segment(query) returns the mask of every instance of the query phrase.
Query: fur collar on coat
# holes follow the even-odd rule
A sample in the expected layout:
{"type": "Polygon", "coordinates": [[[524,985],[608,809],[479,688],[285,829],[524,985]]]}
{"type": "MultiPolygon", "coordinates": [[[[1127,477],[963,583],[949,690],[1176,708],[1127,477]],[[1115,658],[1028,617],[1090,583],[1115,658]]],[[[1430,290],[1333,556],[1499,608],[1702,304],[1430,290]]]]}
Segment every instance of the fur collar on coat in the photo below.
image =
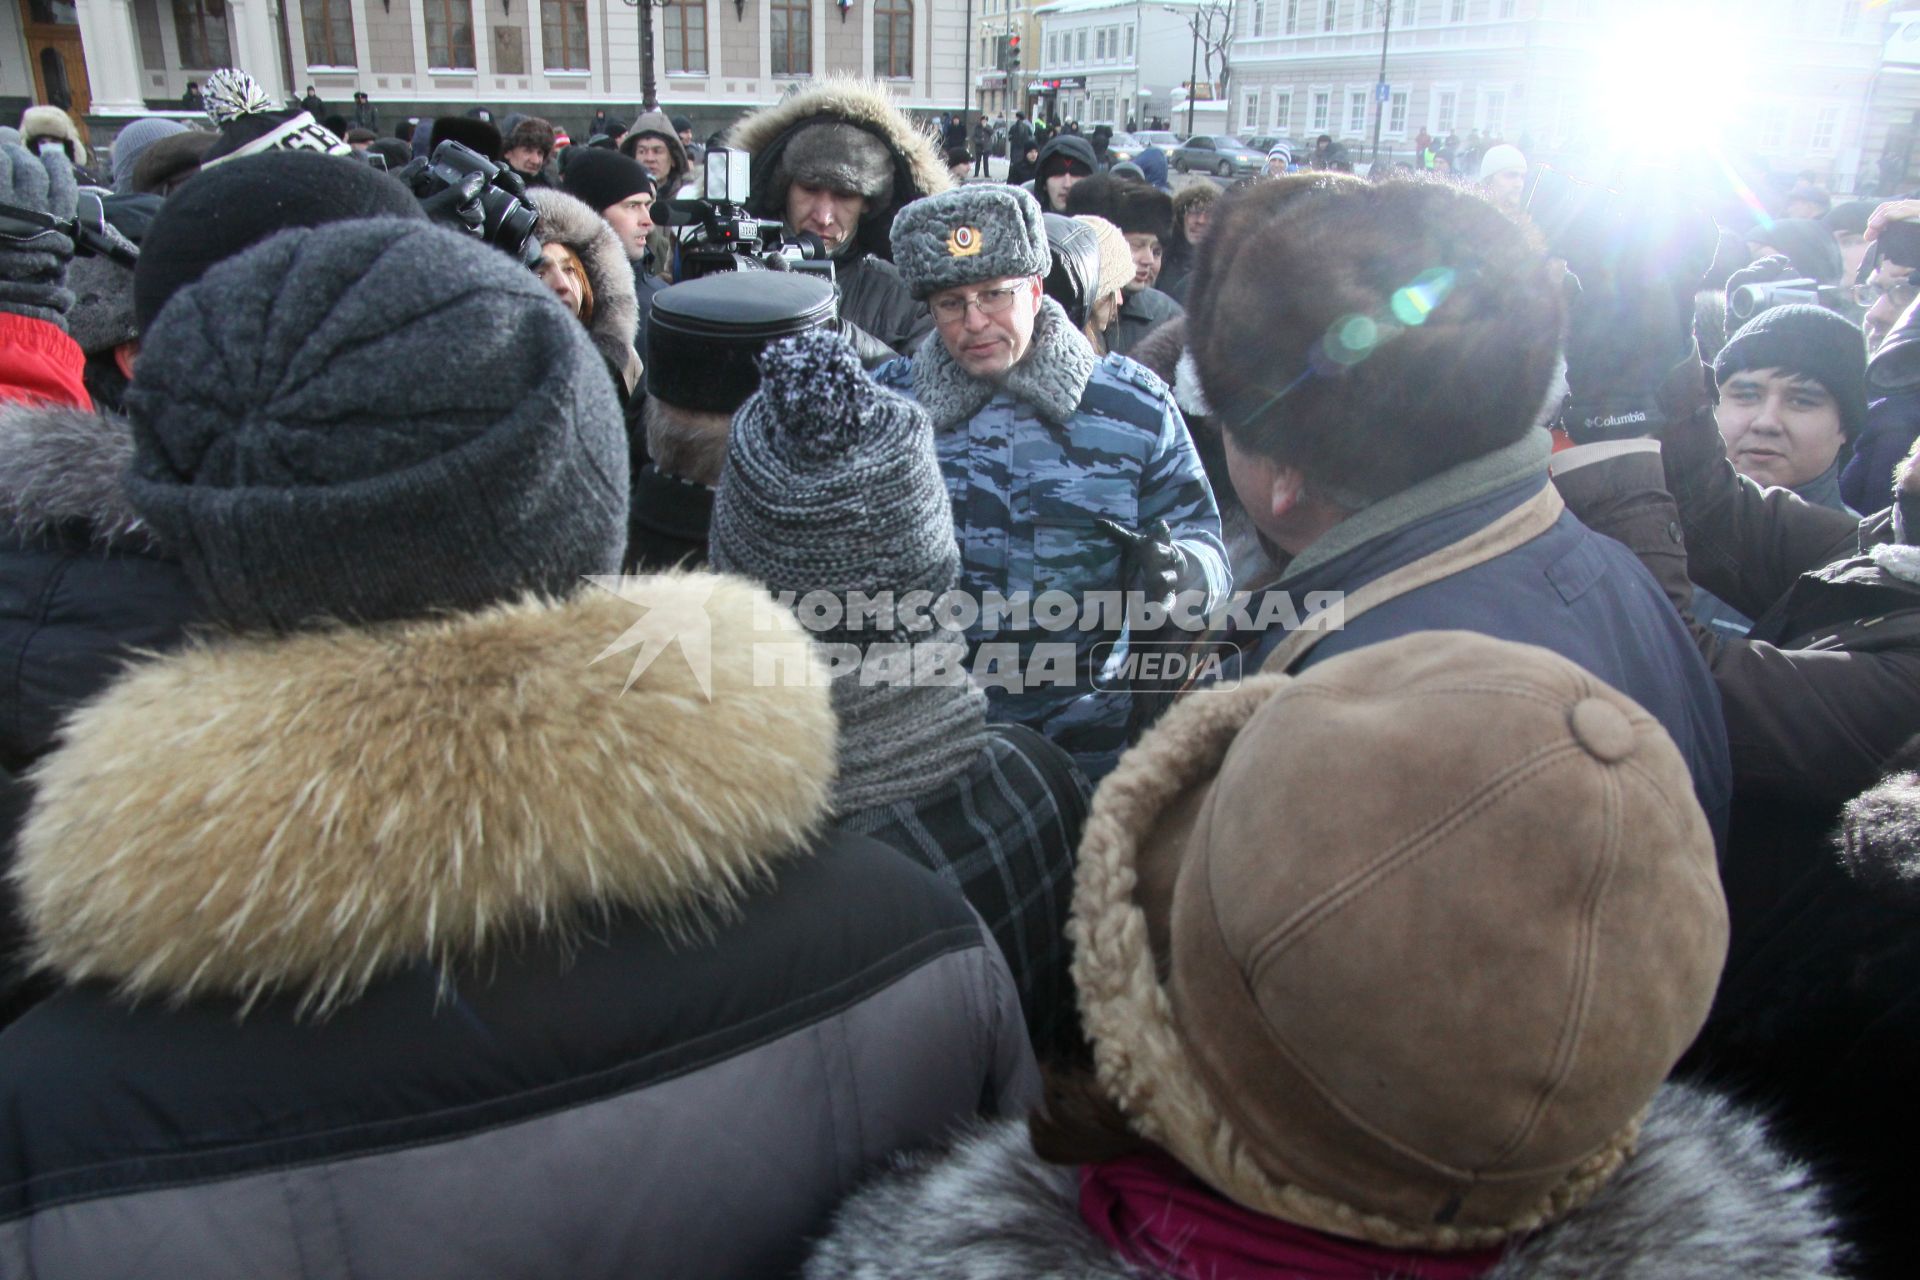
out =
{"type": "MultiPolygon", "coordinates": [[[[1714,1095],[1678,1084],[1659,1092],[1644,1124],[1638,1152],[1582,1211],[1512,1246],[1486,1280],[1815,1280],[1836,1276],[1835,1224],[1808,1175],[1775,1150],[1761,1122],[1714,1095]]],[[[1143,1274],[1116,1258],[1077,1216],[1077,1172],[1044,1163],[1031,1152],[1024,1123],[1010,1120],[974,1131],[943,1155],[910,1157],[845,1203],[804,1270],[808,1280],[1143,1280],[1143,1274]]]]}
{"type": "Polygon", "coordinates": [[[593,586],[558,604],[533,598],[472,613],[374,627],[207,640],[135,666],[68,720],[64,745],[36,766],[37,800],[19,835],[14,876],[35,962],[68,981],[104,980],[134,999],[294,994],[311,1013],[348,1003],[383,974],[422,961],[449,968],[523,932],[583,930],[617,909],[636,909],[673,932],[700,931],[801,847],[827,815],[835,766],[835,723],[823,670],[805,688],[755,682],[757,642],[807,653],[804,634],[743,579],[675,572],[651,578],[633,602],[593,586]],[[644,637],[643,618],[672,626],[664,650],[644,637]],[[628,689],[633,659],[657,655],[628,689]]]}
{"type": "Polygon", "coordinates": [[[913,398],[930,414],[935,432],[946,430],[973,417],[1002,388],[1037,410],[1046,421],[1062,426],[1075,414],[1099,359],[1080,331],[1073,326],[1059,302],[1045,296],[1027,356],[998,383],[971,376],[951,357],[937,331],[928,335],[913,358],[913,398]]]}
{"type": "Polygon", "coordinates": [[[891,261],[890,232],[895,213],[912,200],[944,192],[952,186],[951,173],[933,136],[917,128],[878,81],[832,74],[778,104],[750,115],[730,129],[725,145],[746,150],[753,155],[751,207],[756,216],[779,219],[785,217],[785,192],[772,190],[768,177],[780,166],[781,154],[800,126],[835,121],[855,125],[880,139],[894,156],[893,194],[888,208],[867,211],[856,238],[863,250],[891,261]]]}
{"type": "Polygon", "coordinates": [[[636,387],[640,363],[635,349],[639,314],[633,270],[615,232],[593,209],[574,197],[556,189],[530,188],[527,195],[538,215],[536,233],[543,242],[552,241],[568,247],[581,261],[594,297],[594,314],[588,330],[596,349],[617,374],[628,380],[626,389],[630,394],[636,387]]]}
{"type": "Polygon", "coordinates": [[[73,407],[16,401],[0,403],[0,534],[24,543],[64,528],[84,524],[95,547],[152,551],[158,546],[147,526],[127,501],[121,481],[134,451],[131,429],[125,419],[73,407]]]}

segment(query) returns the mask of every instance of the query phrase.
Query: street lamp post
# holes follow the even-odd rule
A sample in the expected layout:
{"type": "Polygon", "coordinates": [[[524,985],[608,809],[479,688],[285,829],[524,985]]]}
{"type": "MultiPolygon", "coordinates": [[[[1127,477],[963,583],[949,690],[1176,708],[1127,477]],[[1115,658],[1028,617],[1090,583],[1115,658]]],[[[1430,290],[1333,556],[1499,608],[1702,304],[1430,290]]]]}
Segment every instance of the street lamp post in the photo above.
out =
{"type": "Polygon", "coordinates": [[[1195,97],[1197,93],[1197,71],[1200,34],[1197,18],[1190,18],[1189,23],[1192,34],[1192,44],[1188,90],[1187,135],[1191,137],[1194,130],[1195,97]]]}
{"type": "Polygon", "coordinates": [[[1376,104],[1370,169],[1378,163],[1382,123],[1388,107],[1388,97],[1386,69],[1391,22],[1394,0],[1386,0],[1379,74],[1375,93],[1376,104]]]}
{"type": "Polygon", "coordinates": [[[658,109],[654,68],[653,34],[651,27],[651,15],[655,0],[623,0],[630,7],[637,8],[639,19],[639,52],[642,83],[643,111],[652,112],[658,109]]]}

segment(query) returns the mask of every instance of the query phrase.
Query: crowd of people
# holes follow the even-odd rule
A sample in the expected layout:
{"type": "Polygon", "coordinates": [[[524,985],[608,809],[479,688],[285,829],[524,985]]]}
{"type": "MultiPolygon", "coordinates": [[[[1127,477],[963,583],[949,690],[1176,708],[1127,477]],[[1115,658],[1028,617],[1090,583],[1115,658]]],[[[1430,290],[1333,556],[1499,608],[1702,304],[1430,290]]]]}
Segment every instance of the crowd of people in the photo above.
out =
{"type": "Polygon", "coordinates": [[[52,107],[0,136],[0,1276],[1184,1278],[1891,1278],[1911,1271],[1920,983],[1920,201],[1838,202],[1806,184],[1767,193],[1551,183],[1515,145],[1424,140],[1420,170],[1355,178],[1328,146],[1236,183],[1168,186],[1164,160],[1013,121],[1009,182],[960,173],[951,138],[917,126],[877,82],[822,80],[696,144],[684,119],[598,115],[578,143],[546,120],[473,111],[379,128],[219,71],[196,93],[217,129],[137,121],[99,158],[52,107]]]}

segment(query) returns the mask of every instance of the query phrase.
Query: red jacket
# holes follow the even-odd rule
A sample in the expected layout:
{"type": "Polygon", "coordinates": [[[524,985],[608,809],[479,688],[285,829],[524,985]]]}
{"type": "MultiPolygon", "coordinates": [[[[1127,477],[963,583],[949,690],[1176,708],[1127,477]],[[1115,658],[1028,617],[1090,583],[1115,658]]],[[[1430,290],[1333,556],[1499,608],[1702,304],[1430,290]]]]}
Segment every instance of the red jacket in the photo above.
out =
{"type": "Polygon", "coordinates": [[[10,313],[0,313],[0,400],[39,400],[86,409],[93,407],[83,383],[84,353],[65,331],[51,323],[10,313]]]}

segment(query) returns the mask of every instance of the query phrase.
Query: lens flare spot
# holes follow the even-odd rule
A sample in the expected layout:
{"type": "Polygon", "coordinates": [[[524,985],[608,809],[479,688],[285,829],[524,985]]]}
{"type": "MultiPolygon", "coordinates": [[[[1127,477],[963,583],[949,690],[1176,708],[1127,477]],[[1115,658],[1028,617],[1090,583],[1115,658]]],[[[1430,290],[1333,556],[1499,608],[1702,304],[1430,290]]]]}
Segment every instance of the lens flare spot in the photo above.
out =
{"type": "Polygon", "coordinates": [[[1432,268],[1418,276],[1413,283],[1395,292],[1390,299],[1389,306],[1396,320],[1408,327],[1420,326],[1446,298],[1454,286],[1457,274],[1450,268],[1432,268]]]}

